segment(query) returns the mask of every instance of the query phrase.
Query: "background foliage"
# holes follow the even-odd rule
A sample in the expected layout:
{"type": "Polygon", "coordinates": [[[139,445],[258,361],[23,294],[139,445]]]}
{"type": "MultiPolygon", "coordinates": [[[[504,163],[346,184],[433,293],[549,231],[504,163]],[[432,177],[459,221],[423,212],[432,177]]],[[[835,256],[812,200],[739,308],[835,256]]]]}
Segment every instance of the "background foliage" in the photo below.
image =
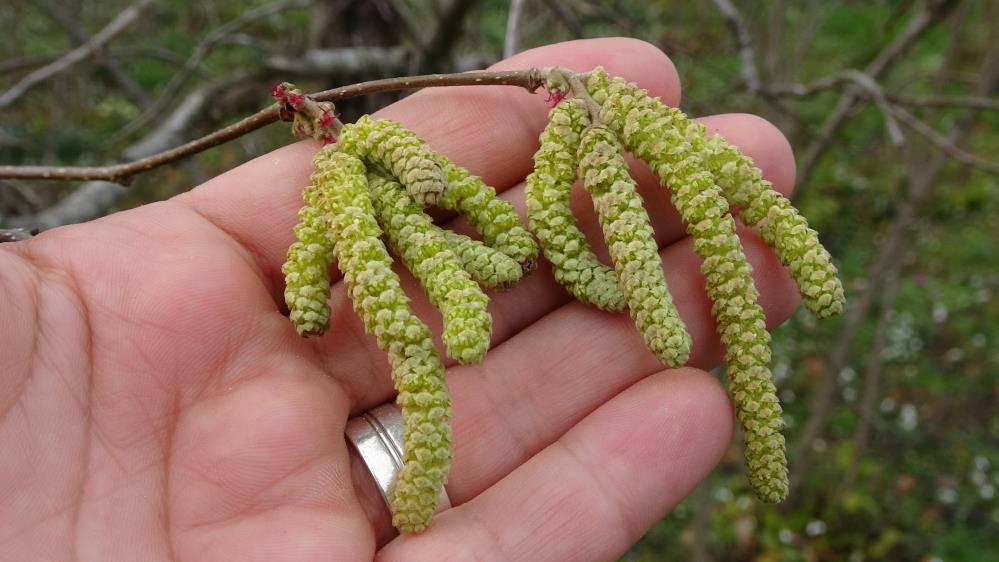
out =
{"type": "MultiPolygon", "coordinates": [[[[519,29],[520,49],[582,36],[628,35],[651,41],[672,56],[683,78],[684,109],[693,114],[752,111],[777,123],[797,150],[802,179],[796,201],[841,265],[851,306],[843,318],[818,323],[803,311],[775,333],[775,371],[786,410],[796,488],[787,504],[774,508],[756,502],[746,484],[736,438],[725,461],[699,490],[625,555],[625,560],[891,560],[960,561],[999,560],[999,416],[999,347],[997,175],[956,161],[911,128],[903,127],[904,142],[891,143],[883,108],[862,96],[825,144],[817,140],[850,82],[802,96],[787,93],[787,87],[866,67],[926,9],[936,18],[879,78],[886,94],[945,136],[954,131],[960,147],[987,160],[999,151],[999,116],[993,91],[983,97],[988,107],[971,110],[959,103],[926,106],[926,96],[972,96],[983,75],[996,70],[999,8],[995,1],[745,1],[737,3],[751,38],[762,87],[757,93],[746,88],[732,30],[713,5],[665,0],[553,0],[526,2],[519,29]],[[814,164],[800,158],[820,147],[814,164]]],[[[267,104],[268,84],[291,77],[309,90],[412,72],[473,68],[500,59],[507,30],[508,1],[322,0],[292,2],[159,0],[93,58],[43,82],[0,113],[0,163],[98,164],[125,158],[137,142],[163,129],[199,88],[211,88],[212,97],[166,139],[176,145],[267,104]],[[373,46],[376,63],[350,66],[348,50],[373,46]],[[290,70],[288,58],[311,63],[290,70]]],[[[130,3],[120,0],[16,0],[0,4],[0,92],[96,33],[130,3]]],[[[128,192],[104,185],[116,210],[164,198],[288,141],[286,127],[271,127],[178,164],[140,176],[128,192]]],[[[30,225],[75,187],[0,180],[0,224],[30,225]]],[[[391,101],[391,95],[379,95],[344,107],[348,119],[391,101]]]]}

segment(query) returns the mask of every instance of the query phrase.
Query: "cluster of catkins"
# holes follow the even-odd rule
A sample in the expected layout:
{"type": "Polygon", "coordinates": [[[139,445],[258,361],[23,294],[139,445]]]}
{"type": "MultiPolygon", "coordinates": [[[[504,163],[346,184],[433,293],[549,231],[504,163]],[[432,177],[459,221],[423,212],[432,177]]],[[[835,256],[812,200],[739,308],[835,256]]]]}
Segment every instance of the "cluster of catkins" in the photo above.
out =
{"type": "Polygon", "coordinates": [[[335,257],[357,314],[389,359],[404,423],[404,466],[390,500],[394,525],[403,531],[421,531],[429,523],[446,479],[452,456],[450,418],[452,411],[444,377],[444,368],[428,327],[413,313],[392,266],[391,249],[414,276],[443,317],[443,340],[448,356],[463,364],[481,361],[489,346],[492,326],[483,289],[506,289],[535,267],[538,247],[510,204],[497,198],[495,191],[465,169],[454,165],[396,122],[365,117],[343,128],[336,143],[326,145],[315,157],[311,185],[304,189],[304,204],[295,231],[298,241],[291,246],[283,270],[286,277],[285,297],[293,324],[302,335],[319,335],[329,327],[329,269],[335,257]],[[482,241],[436,227],[424,209],[432,204],[459,213],[481,234],[482,241]]]}
{"type": "MultiPolygon", "coordinates": [[[[798,283],[805,305],[821,318],[840,312],[844,293],[830,257],[802,216],[765,179],[749,158],[719,136],[708,137],[704,127],[628,82],[597,68],[586,77],[586,100],[577,97],[564,100],[551,111],[526,189],[529,225],[559,281],[574,297],[608,311],[629,311],[648,348],[668,367],[687,362],[692,341],[670,297],[649,218],[623,155],[624,149],[646,162],[668,188],[699,254],[720,337],[726,348],[730,394],[744,431],[750,482],[760,498],[774,503],[785,498],[788,486],[781,409],[771,377],[769,335],[730,207],[736,208],[743,223],[757,228],[798,283]],[[577,224],[569,206],[571,189],[579,177],[592,197],[613,265],[600,263],[577,224]]],[[[443,340],[448,356],[462,363],[481,361],[490,343],[491,323],[483,290],[509,287],[534,267],[538,247],[509,204],[497,198],[494,190],[432,150],[414,134],[393,121],[365,118],[344,127],[337,142],[323,147],[314,160],[315,169],[285,267],[287,300],[292,321],[301,334],[321,334],[329,324],[329,268],[335,256],[356,310],[390,360],[404,418],[404,467],[390,502],[396,527],[405,531],[420,531],[428,524],[445,481],[451,458],[450,404],[442,364],[428,328],[413,314],[391,266],[390,248],[412,272],[443,317],[443,340]],[[462,213],[482,235],[482,242],[438,228],[423,211],[430,205],[462,213]]]]}

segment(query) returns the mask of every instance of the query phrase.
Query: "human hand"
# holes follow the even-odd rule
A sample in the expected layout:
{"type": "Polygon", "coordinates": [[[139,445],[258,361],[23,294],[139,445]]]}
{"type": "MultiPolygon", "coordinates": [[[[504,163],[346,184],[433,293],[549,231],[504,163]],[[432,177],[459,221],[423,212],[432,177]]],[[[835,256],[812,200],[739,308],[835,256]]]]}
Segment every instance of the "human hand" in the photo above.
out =
{"type": "MultiPolygon", "coordinates": [[[[719,364],[722,355],[693,247],[664,190],[643,165],[634,168],[659,241],[671,292],[694,341],[689,368],[663,370],[625,314],[608,314],[574,301],[552,278],[545,265],[507,293],[492,294],[493,348],[482,364],[448,367],[448,382],[454,404],[454,460],[447,491],[454,508],[439,514],[425,534],[394,537],[387,510],[360,462],[349,453],[343,435],[347,418],[393,399],[387,362],[352,311],[341,281],[333,285],[331,330],[321,338],[301,339],[283,314],[281,269],[317,144],[303,141],[257,159],[178,197],[89,223],[46,232],[32,241],[0,245],[0,448],[0,559],[369,560],[534,560],[615,559],[690,492],[720,459],[732,435],[731,407],[719,382],[703,371],[719,364]]],[[[401,121],[449,158],[482,177],[523,213],[523,185],[548,109],[542,98],[505,87],[427,89],[377,114],[401,121]]],[[[677,105],[680,88],[674,67],[658,49],[634,40],[600,39],[554,45],[522,53],[496,68],[561,65],[578,71],[601,65],[677,105]]],[[[786,140],[773,126],[754,116],[721,114],[703,121],[751,156],[778,190],[787,193],[794,184],[794,162],[786,140]]],[[[771,327],[785,320],[798,304],[797,290],[776,258],[752,231],[740,231],[771,327]]],[[[416,312],[439,334],[440,319],[410,276],[402,275],[416,312]]],[[[581,189],[576,191],[580,226],[595,241],[600,229],[581,189]]]]}

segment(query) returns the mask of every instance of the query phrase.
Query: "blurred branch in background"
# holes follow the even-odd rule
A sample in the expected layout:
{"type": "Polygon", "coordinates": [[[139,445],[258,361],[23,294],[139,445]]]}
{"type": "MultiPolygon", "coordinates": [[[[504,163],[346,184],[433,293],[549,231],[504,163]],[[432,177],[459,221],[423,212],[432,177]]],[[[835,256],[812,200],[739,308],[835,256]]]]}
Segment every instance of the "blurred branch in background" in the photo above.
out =
{"type": "MultiPolygon", "coordinates": [[[[105,215],[127,191],[125,186],[113,182],[97,180],[85,182],[72,193],[55,204],[35,214],[23,215],[0,222],[7,226],[45,230],[59,226],[91,220],[105,215]]],[[[189,93],[176,109],[156,128],[123,152],[123,156],[129,160],[139,160],[176,146],[186,138],[189,130],[208,108],[211,100],[221,89],[244,79],[244,77],[221,84],[212,84],[201,87],[189,93]]]]}
{"type": "Polygon", "coordinates": [[[521,20],[523,15],[524,0],[510,0],[509,5],[509,10],[504,41],[503,58],[509,58],[518,52],[518,44],[521,20]]]}
{"type": "MultiPolygon", "coordinates": [[[[148,107],[151,101],[145,91],[129,75],[121,63],[109,50],[106,43],[94,50],[93,56],[96,62],[106,70],[112,82],[122,89],[130,99],[140,107],[148,107]]],[[[69,16],[63,7],[50,0],[33,0],[34,4],[63,29],[70,37],[73,43],[78,47],[82,46],[94,41],[80,26],[78,22],[69,16]]]]}
{"type": "Polygon", "coordinates": [[[250,10],[211,31],[195,48],[183,66],[164,87],[156,101],[137,118],[117,132],[109,142],[113,143],[127,137],[157,119],[166,106],[173,101],[177,93],[183,85],[198,68],[214,47],[224,40],[254,21],[275,15],[287,10],[307,8],[313,0],[278,0],[250,10]]]}
{"type": "MultiPolygon", "coordinates": [[[[911,232],[919,217],[919,213],[941,186],[940,177],[949,156],[948,151],[933,152],[928,162],[911,162],[909,169],[913,171],[908,177],[908,190],[898,206],[898,210],[889,232],[881,243],[867,270],[865,287],[849,301],[840,332],[833,346],[824,374],[818,387],[813,391],[810,412],[806,422],[798,432],[792,450],[792,488],[800,486],[810,466],[809,460],[813,445],[827,423],[835,394],[837,377],[850,361],[853,343],[861,325],[867,318],[876,298],[882,295],[886,283],[895,283],[914,238],[911,232]]],[[[993,96],[999,85],[999,45],[993,43],[981,67],[979,84],[976,89],[976,96],[993,96]]],[[[975,123],[975,114],[967,109],[952,128],[945,140],[946,145],[958,146],[967,141],[975,123]]]]}
{"type": "Polygon", "coordinates": [[[152,0],[139,0],[124,10],[103,29],[88,40],[51,63],[29,74],[7,91],[0,95],[0,109],[8,107],[34,86],[68,69],[92,56],[103,48],[109,41],[135,21],[152,0]]]}
{"type": "Polygon", "coordinates": [[[751,36],[739,10],[728,0],[713,0],[714,4],[729,26],[735,38],[743,81],[748,93],[755,96],[761,88],[760,78],[756,63],[756,59],[751,36]]]}
{"type": "MultiPolygon", "coordinates": [[[[862,72],[875,81],[888,71],[917,40],[944,18],[959,3],[955,0],[925,0],[899,36],[883,48],[862,72]]],[[[814,140],[808,145],[799,159],[797,179],[797,187],[794,193],[794,199],[800,198],[818,162],[854,107],[861,98],[860,91],[856,88],[849,88],[840,97],[835,107],[821,126],[814,140]]]]}

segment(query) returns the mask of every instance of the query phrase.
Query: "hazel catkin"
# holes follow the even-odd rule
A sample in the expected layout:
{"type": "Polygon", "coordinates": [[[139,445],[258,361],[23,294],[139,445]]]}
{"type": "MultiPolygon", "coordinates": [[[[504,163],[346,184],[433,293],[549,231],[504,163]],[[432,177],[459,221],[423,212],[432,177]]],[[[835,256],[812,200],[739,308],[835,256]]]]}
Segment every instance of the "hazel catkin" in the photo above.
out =
{"type": "Polygon", "coordinates": [[[380,238],[381,231],[376,221],[363,163],[352,155],[338,151],[336,145],[328,145],[319,152],[314,161],[313,185],[322,190],[324,209],[329,217],[330,237],[355,310],[361,318],[367,331],[373,334],[379,347],[388,354],[404,424],[404,465],[390,499],[394,525],[402,531],[418,532],[424,529],[430,521],[447,476],[452,456],[450,427],[451,405],[444,378],[444,367],[434,346],[430,330],[412,312],[398,277],[391,268],[391,258],[380,238]]]}
{"type": "Polygon", "coordinates": [[[482,179],[469,173],[466,169],[452,163],[445,157],[438,154],[438,159],[445,171],[448,183],[448,189],[438,202],[439,207],[462,214],[481,235],[485,244],[515,260],[521,267],[525,274],[531,272],[536,266],[538,247],[533,237],[523,226],[516,212],[511,204],[497,197],[495,189],[484,183],[482,179]]]}
{"type": "Polygon", "coordinates": [[[437,228],[472,279],[484,289],[495,290],[503,290],[508,289],[523,277],[523,271],[520,265],[514,260],[501,252],[467,236],[445,229],[437,228]]]}
{"type": "Polygon", "coordinates": [[[306,203],[299,211],[299,222],[294,229],[297,241],[291,245],[282,271],[285,276],[285,300],[290,312],[290,319],[300,335],[319,335],[325,332],[329,325],[330,311],[328,301],[330,294],[329,270],[333,259],[333,244],[327,233],[328,227],[326,217],[320,205],[318,189],[310,184],[302,193],[306,203]]]}
{"type": "Polygon", "coordinates": [[[647,345],[665,365],[680,366],[688,360],[691,343],[690,337],[673,303],[665,280],[658,248],[648,216],[634,181],[631,177],[615,134],[603,125],[592,125],[584,131],[578,151],[581,173],[586,189],[591,195],[617,275],[631,314],[647,345]]]}
{"type": "Polygon", "coordinates": [[[527,178],[525,191],[530,229],[537,237],[545,256],[551,265],[554,277],[576,298],[605,310],[620,311],[625,309],[626,301],[614,270],[600,262],[577,225],[570,206],[570,195],[576,179],[579,160],[577,150],[583,130],[590,124],[589,114],[581,100],[570,99],[562,102],[550,111],[548,124],[540,136],[540,146],[534,157],[534,170],[527,178]]]}
{"type": "Polygon", "coordinates": [[[713,302],[712,311],[718,323],[718,331],[726,350],[730,388],[737,415],[744,429],[750,482],[759,497],[770,502],[781,502],[787,493],[788,486],[782,413],[770,372],[770,340],[749,265],[736,232],[734,218],[728,213],[728,204],[703,161],[683,132],[673,127],[668,119],[644,102],[645,94],[627,86],[623,81],[612,81],[602,95],[601,118],[617,131],[627,148],[638,157],[645,160],[672,192],[672,200],[694,241],[694,249],[701,257],[707,292],[713,302]]]}
{"type": "Polygon", "coordinates": [[[488,298],[465,270],[445,239],[414,199],[399,183],[376,172],[368,174],[368,184],[377,218],[392,248],[420,283],[432,303],[443,315],[443,339],[448,355],[461,363],[479,362],[488,350],[491,333],[491,318],[487,310],[488,298]]]}
{"type": "Polygon", "coordinates": [[[344,125],[337,143],[341,150],[389,171],[422,206],[436,204],[447,188],[447,179],[441,166],[434,157],[434,153],[423,140],[397,122],[384,119],[375,120],[365,115],[352,124],[344,125]]]}
{"type": "MultiPolygon", "coordinates": [[[[650,122],[656,129],[641,131],[647,136],[655,136],[658,132],[669,130],[679,133],[692,152],[698,153],[706,171],[710,172],[728,203],[741,210],[740,218],[748,227],[759,224],[761,237],[772,248],[798,285],[805,306],[819,317],[826,317],[840,313],[844,303],[844,291],[836,269],[827,250],[822,246],[814,229],[810,228],[806,219],[793,207],[788,199],[774,189],[751,159],[718,135],[708,136],[704,125],[692,120],[677,108],[669,107],[634,84],[619,78],[612,78],[600,67],[590,74],[587,86],[593,98],[602,103],[612,91],[616,99],[628,100],[629,110],[658,115],[658,119],[650,122]]],[[[625,115],[620,111],[618,124],[624,126],[625,115]]],[[[634,129],[641,126],[633,120],[630,126],[634,129]]]]}

